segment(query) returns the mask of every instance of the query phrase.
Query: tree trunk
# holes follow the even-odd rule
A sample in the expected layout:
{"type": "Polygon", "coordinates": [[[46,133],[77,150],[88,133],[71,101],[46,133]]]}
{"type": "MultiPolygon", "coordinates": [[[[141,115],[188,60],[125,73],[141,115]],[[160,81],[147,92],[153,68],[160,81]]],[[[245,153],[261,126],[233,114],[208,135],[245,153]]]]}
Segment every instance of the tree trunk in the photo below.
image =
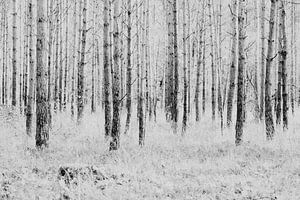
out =
{"type": "Polygon", "coordinates": [[[77,102],[77,108],[78,112],[77,121],[79,124],[83,116],[84,106],[84,74],[85,58],[85,54],[87,29],[86,27],[87,21],[86,23],[87,17],[87,0],[84,0],[83,9],[83,20],[81,44],[81,50],[80,61],[78,64],[78,80],[77,87],[78,91],[77,102]]]}
{"type": "Polygon", "coordinates": [[[119,9],[119,0],[115,0],[114,3],[114,14],[113,21],[114,19],[113,35],[113,39],[114,53],[113,58],[114,62],[113,73],[112,87],[113,103],[113,113],[112,128],[111,132],[112,140],[110,143],[110,150],[117,150],[120,146],[120,82],[119,61],[120,57],[119,46],[119,29],[118,25],[119,9]]]}
{"type": "Polygon", "coordinates": [[[32,26],[33,20],[33,7],[32,0],[28,0],[28,12],[29,36],[29,88],[27,101],[26,118],[26,129],[27,135],[31,135],[32,133],[32,120],[33,116],[34,96],[34,79],[35,75],[33,55],[33,30],[32,26]]]}
{"type": "Polygon", "coordinates": [[[104,57],[103,61],[104,67],[104,95],[105,123],[105,135],[106,137],[110,136],[111,128],[111,107],[109,98],[110,94],[110,81],[109,76],[110,78],[109,67],[110,67],[109,62],[109,28],[108,9],[109,4],[108,1],[110,0],[104,0],[104,17],[103,42],[103,49],[104,57]]]}
{"type": "Polygon", "coordinates": [[[274,32],[274,25],[275,11],[277,0],[271,0],[270,16],[269,27],[268,45],[268,49],[266,61],[266,65],[265,84],[265,121],[267,138],[272,140],[275,131],[274,128],[271,99],[271,82],[270,78],[271,66],[273,60],[272,55],[273,57],[273,52],[274,32]]]}
{"type": "Polygon", "coordinates": [[[65,19],[65,57],[64,77],[64,84],[63,95],[64,93],[63,100],[63,109],[65,112],[66,108],[68,93],[68,88],[69,66],[69,56],[68,52],[69,48],[69,41],[68,37],[69,29],[68,30],[69,22],[69,5],[68,0],[66,0],[65,3],[66,14],[65,19]]]}
{"type": "Polygon", "coordinates": [[[127,134],[128,131],[130,126],[131,114],[131,88],[132,76],[131,55],[131,15],[132,11],[131,4],[131,0],[127,0],[127,65],[126,86],[126,91],[127,95],[126,102],[127,115],[126,120],[125,134],[127,134]]]}
{"type": "Polygon", "coordinates": [[[173,131],[176,135],[177,131],[178,113],[178,101],[179,81],[179,76],[178,67],[179,63],[178,56],[177,31],[177,0],[173,0],[173,38],[174,44],[173,42],[174,48],[173,62],[174,66],[174,79],[173,77],[174,86],[172,98],[172,113],[173,127],[173,131]]]}
{"type": "Polygon", "coordinates": [[[245,14],[246,10],[245,5],[246,0],[239,0],[238,11],[238,29],[239,33],[238,46],[238,53],[239,51],[238,60],[238,78],[237,105],[237,109],[236,130],[236,134],[235,141],[236,145],[240,145],[242,141],[243,131],[244,120],[243,119],[243,115],[245,107],[244,102],[244,78],[245,72],[244,74],[245,62],[245,40],[246,36],[245,27],[245,14]]]}
{"type": "Polygon", "coordinates": [[[265,0],[261,0],[261,13],[260,18],[261,22],[261,85],[260,104],[260,120],[262,120],[264,115],[265,101],[264,103],[265,95],[265,57],[265,8],[265,0]]]}
{"type": "MultiPolygon", "coordinates": [[[[279,56],[278,77],[278,91],[282,90],[282,106],[283,124],[283,128],[286,129],[288,128],[288,102],[287,81],[287,70],[286,66],[287,56],[287,46],[286,25],[286,17],[285,4],[284,0],[280,0],[280,9],[279,7],[280,14],[279,35],[279,56]]],[[[281,121],[281,97],[279,93],[278,95],[277,116],[277,123],[281,121]]]]}
{"type": "Polygon", "coordinates": [[[48,103],[49,101],[48,116],[49,121],[48,123],[51,128],[52,122],[52,111],[51,100],[52,96],[51,91],[51,83],[52,85],[51,77],[51,73],[52,61],[51,63],[52,56],[53,34],[52,36],[53,27],[53,16],[52,18],[53,12],[53,6],[54,0],[50,0],[49,11],[49,18],[48,16],[49,22],[49,33],[48,52],[48,103]]]}
{"type": "Polygon", "coordinates": [[[211,81],[212,81],[211,89],[212,95],[211,93],[212,99],[212,120],[215,120],[216,101],[216,88],[215,84],[216,78],[216,74],[214,59],[214,47],[213,30],[213,18],[212,13],[213,15],[212,6],[212,0],[208,0],[209,16],[208,14],[209,18],[210,36],[210,42],[211,50],[210,54],[211,58],[211,67],[212,77],[211,81]]]}
{"type": "Polygon", "coordinates": [[[13,45],[12,48],[12,106],[16,106],[17,102],[17,64],[17,57],[16,59],[17,53],[17,26],[16,22],[17,18],[16,4],[16,0],[13,0],[13,11],[12,15],[13,15],[12,40],[13,45]]]}
{"type": "Polygon", "coordinates": [[[236,75],[236,60],[237,52],[236,54],[237,42],[237,28],[236,24],[237,16],[237,0],[233,0],[232,3],[232,11],[231,9],[232,15],[232,24],[231,22],[232,30],[232,41],[231,54],[230,73],[230,77],[227,104],[227,126],[230,126],[232,121],[232,116],[233,98],[235,89],[236,75]]]}
{"type": "MultiPolygon", "coordinates": [[[[71,116],[73,119],[75,112],[74,114],[75,94],[75,73],[77,64],[76,59],[76,48],[77,30],[77,19],[76,15],[77,11],[77,1],[74,2],[73,22],[74,20],[73,28],[74,32],[73,33],[73,58],[72,63],[73,61],[72,68],[72,80],[71,102],[71,116]]],[[[80,22],[79,24],[81,24],[80,22]]]]}
{"type": "Polygon", "coordinates": [[[36,87],[37,94],[36,101],[36,145],[38,149],[41,149],[48,146],[49,136],[48,113],[48,107],[47,86],[47,66],[44,62],[46,59],[46,50],[45,31],[44,29],[46,16],[45,15],[45,5],[44,0],[37,0],[37,34],[36,53],[37,69],[36,78],[37,82],[36,87]]]}
{"type": "MultiPolygon", "coordinates": [[[[187,76],[186,51],[186,30],[186,8],[185,4],[186,4],[185,0],[183,0],[183,7],[182,5],[183,13],[183,61],[184,79],[184,85],[183,100],[184,98],[183,105],[183,116],[182,127],[182,131],[183,135],[186,131],[187,119],[187,95],[188,89],[187,76]]],[[[199,96],[199,92],[198,90],[198,94],[199,96]]],[[[198,100],[197,104],[199,102],[198,100]]]]}

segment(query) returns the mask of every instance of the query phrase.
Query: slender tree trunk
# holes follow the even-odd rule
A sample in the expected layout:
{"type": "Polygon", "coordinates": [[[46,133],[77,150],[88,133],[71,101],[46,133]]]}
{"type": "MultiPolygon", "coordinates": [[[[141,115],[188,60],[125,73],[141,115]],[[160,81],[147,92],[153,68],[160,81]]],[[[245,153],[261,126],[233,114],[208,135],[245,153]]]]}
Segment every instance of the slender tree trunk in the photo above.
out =
{"type": "Polygon", "coordinates": [[[96,31],[96,25],[95,20],[96,22],[95,16],[96,18],[95,12],[96,4],[95,0],[93,0],[93,13],[92,22],[93,26],[92,39],[92,84],[91,107],[91,113],[95,113],[96,111],[95,94],[95,78],[96,60],[96,47],[95,49],[96,43],[95,37],[96,31]]]}
{"type": "Polygon", "coordinates": [[[138,67],[138,75],[139,79],[138,92],[138,111],[137,109],[138,114],[139,134],[139,145],[142,146],[144,145],[145,137],[145,127],[144,122],[145,124],[144,117],[144,99],[143,95],[144,91],[143,92],[144,86],[144,71],[145,63],[144,65],[145,53],[145,18],[146,16],[144,15],[146,8],[146,4],[144,1],[143,4],[141,7],[142,24],[139,28],[141,29],[142,34],[141,44],[142,42],[141,53],[141,63],[138,67]]]}
{"type": "Polygon", "coordinates": [[[76,48],[77,30],[77,14],[76,16],[77,10],[77,1],[75,0],[74,4],[73,21],[74,22],[73,27],[74,32],[73,33],[73,58],[72,63],[73,61],[72,68],[72,83],[71,99],[71,115],[73,119],[75,112],[74,114],[75,94],[75,73],[77,64],[76,59],[76,48]]]}
{"type": "Polygon", "coordinates": [[[51,83],[52,85],[51,77],[51,73],[52,61],[51,63],[52,56],[53,34],[52,36],[53,27],[53,16],[52,18],[53,12],[53,6],[54,0],[50,0],[49,10],[49,14],[48,18],[49,22],[49,31],[48,36],[49,34],[48,51],[48,103],[49,101],[48,116],[49,121],[48,123],[51,128],[52,122],[52,111],[51,100],[52,96],[51,91],[51,83]]]}
{"type": "Polygon", "coordinates": [[[59,11],[60,13],[59,6],[59,1],[57,0],[56,5],[56,38],[55,61],[55,77],[54,94],[54,111],[56,114],[58,107],[58,101],[59,97],[58,94],[59,84],[59,64],[59,26],[60,22],[59,11]]]}
{"type": "Polygon", "coordinates": [[[104,57],[103,61],[104,67],[104,95],[105,123],[105,135],[106,137],[110,136],[111,128],[111,114],[110,95],[110,81],[109,76],[110,78],[109,69],[110,66],[109,61],[109,23],[108,14],[109,10],[108,6],[109,6],[108,0],[104,0],[104,17],[103,42],[103,49],[104,57]]]}
{"type": "Polygon", "coordinates": [[[190,1],[187,1],[187,10],[188,20],[187,24],[188,28],[187,33],[187,59],[188,57],[187,64],[187,83],[188,87],[187,96],[187,108],[189,116],[191,112],[191,39],[190,41],[191,35],[191,16],[190,5],[190,1]]]}
{"type": "Polygon", "coordinates": [[[265,117],[266,131],[267,137],[268,139],[272,139],[275,131],[274,126],[272,110],[271,97],[271,84],[270,75],[271,67],[273,59],[272,56],[273,56],[273,52],[274,32],[274,25],[275,11],[277,0],[271,0],[270,18],[269,25],[268,47],[267,57],[266,60],[265,89],[265,117]]]}
{"type": "Polygon", "coordinates": [[[295,8],[294,1],[292,1],[291,8],[291,15],[290,19],[291,25],[290,23],[291,31],[291,40],[290,38],[291,46],[291,57],[290,55],[291,61],[290,60],[291,64],[290,68],[291,68],[290,74],[291,72],[290,85],[290,97],[291,109],[293,116],[295,112],[295,82],[296,84],[295,77],[296,72],[295,74],[296,69],[295,60],[296,59],[295,52],[295,42],[296,42],[294,37],[295,33],[295,27],[294,23],[295,17],[295,8]]]}
{"type": "Polygon", "coordinates": [[[44,0],[37,0],[37,38],[36,49],[37,69],[36,78],[37,82],[36,87],[37,94],[36,103],[37,107],[36,108],[36,145],[38,149],[48,146],[49,136],[48,113],[48,107],[47,86],[47,66],[44,62],[46,59],[46,50],[45,31],[44,29],[46,17],[45,14],[45,5],[44,0]]]}
{"type": "Polygon", "coordinates": [[[114,3],[114,18],[113,16],[114,23],[113,32],[114,52],[113,61],[114,59],[113,76],[112,84],[113,106],[113,113],[112,128],[111,132],[112,140],[110,143],[110,150],[117,150],[120,146],[120,81],[119,62],[120,58],[119,45],[119,29],[118,25],[119,9],[119,0],[115,0],[114,3]]]}
{"type": "MultiPolygon", "coordinates": [[[[288,101],[287,80],[287,67],[286,63],[287,59],[287,46],[286,25],[286,17],[285,4],[284,0],[280,0],[280,14],[279,35],[279,58],[278,79],[278,88],[279,86],[281,90],[282,88],[282,106],[283,124],[283,128],[286,129],[288,128],[288,101]],[[283,78],[281,83],[279,83],[279,77],[283,78]],[[281,75],[279,74],[281,69],[281,75]]],[[[278,103],[277,109],[279,109],[278,107],[281,107],[281,101],[280,103],[278,98],[278,103]]],[[[278,117],[282,117],[278,115],[280,114],[277,110],[277,113],[278,117]]],[[[279,98],[279,93],[278,96],[279,98]]]]}
{"type": "Polygon", "coordinates": [[[127,95],[126,102],[127,115],[126,122],[125,133],[126,135],[128,131],[130,126],[131,114],[131,109],[132,111],[131,104],[131,88],[132,76],[131,55],[131,15],[132,11],[131,4],[131,0],[127,0],[127,65],[126,86],[126,91],[127,95]]]}
{"type": "Polygon", "coordinates": [[[177,0],[173,0],[173,29],[174,33],[173,36],[174,44],[173,42],[174,48],[174,55],[173,59],[174,67],[174,86],[172,98],[172,113],[173,127],[173,131],[176,135],[177,131],[178,113],[178,100],[179,82],[179,75],[178,66],[179,64],[178,55],[177,32],[177,0]]]}
{"type": "Polygon", "coordinates": [[[79,124],[81,120],[82,120],[84,108],[84,76],[85,56],[86,40],[87,34],[87,30],[86,26],[87,22],[86,23],[87,17],[87,0],[84,0],[83,9],[83,13],[82,11],[83,16],[83,20],[81,44],[81,50],[80,61],[78,64],[78,80],[77,87],[78,91],[77,102],[77,107],[78,112],[77,121],[79,124]]]}
{"type": "Polygon", "coordinates": [[[13,0],[13,9],[12,13],[13,17],[13,22],[12,40],[12,44],[13,42],[12,51],[12,106],[16,106],[17,102],[17,23],[16,25],[17,17],[16,4],[16,0],[13,0]]]}
{"type": "Polygon", "coordinates": [[[26,129],[27,135],[31,135],[32,133],[32,125],[34,101],[34,79],[35,75],[33,53],[33,30],[32,26],[33,20],[33,7],[32,0],[28,0],[28,12],[29,36],[29,88],[27,101],[26,118],[26,129]]]}
{"type": "MultiPolygon", "coordinates": [[[[182,130],[183,135],[186,132],[187,120],[188,105],[187,98],[188,88],[187,73],[186,52],[186,46],[187,46],[186,42],[187,38],[186,33],[186,25],[187,27],[186,20],[186,4],[185,0],[183,0],[183,7],[182,5],[183,13],[183,61],[184,79],[184,89],[183,100],[184,98],[183,107],[183,113],[182,130]]],[[[198,97],[199,95],[199,89],[198,91],[198,97]]],[[[199,99],[197,102],[198,105],[199,101],[199,99]]]]}
{"type": "Polygon", "coordinates": [[[200,25],[196,25],[199,27],[199,42],[198,53],[197,64],[196,81],[195,98],[195,107],[196,117],[196,121],[199,121],[200,119],[200,110],[199,105],[200,87],[200,82],[201,64],[201,59],[203,59],[202,55],[203,41],[204,20],[204,18],[205,12],[206,11],[202,10],[202,20],[198,19],[201,24],[201,28],[200,25]]]}
{"type": "Polygon", "coordinates": [[[213,18],[212,13],[213,15],[212,6],[212,0],[208,0],[209,16],[208,14],[209,18],[210,36],[211,50],[210,54],[211,56],[211,62],[212,82],[211,89],[212,95],[211,93],[212,99],[212,119],[215,120],[216,101],[216,82],[216,74],[214,59],[214,47],[213,30],[213,18]]]}
{"type": "Polygon", "coordinates": [[[265,0],[261,0],[261,12],[260,16],[261,24],[261,85],[260,104],[260,120],[262,120],[264,115],[265,101],[264,103],[265,97],[265,58],[266,60],[265,53],[265,8],[265,0]]]}
{"type": "Polygon", "coordinates": [[[64,77],[63,100],[63,109],[65,112],[66,108],[68,93],[68,89],[69,65],[69,51],[68,53],[69,47],[69,28],[68,30],[69,22],[69,5],[68,0],[66,0],[65,3],[66,4],[65,7],[66,11],[65,16],[65,58],[64,73],[64,77]]]}
{"type": "Polygon", "coordinates": [[[236,60],[237,52],[236,54],[237,42],[237,28],[236,24],[237,18],[237,0],[232,0],[232,24],[231,22],[232,30],[232,39],[231,54],[230,73],[230,79],[227,102],[227,126],[230,126],[232,122],[232,116],[233,98],[235,89],[236,75],[236,60]]]}
{"type": "Polygon", "coordinates": [[[243,131],[244,120],[243,119],[243,115],[245,107],[244,102],[244,91],[245,93],[244,86],[244,78],[245,72],[244,74],[245,62],[245,40],[246,36],[245,25],[245,9],[246,0],[239,0],[238,11],[238,29],[239,33],[238,46],[238,53],[239,51],[238,60],[238,86],[237,84],[238,89],[237,94],[237,109],[236,130],[236,136],[235,141],[236,145],[240,145],[242,141],[243,131]]]}

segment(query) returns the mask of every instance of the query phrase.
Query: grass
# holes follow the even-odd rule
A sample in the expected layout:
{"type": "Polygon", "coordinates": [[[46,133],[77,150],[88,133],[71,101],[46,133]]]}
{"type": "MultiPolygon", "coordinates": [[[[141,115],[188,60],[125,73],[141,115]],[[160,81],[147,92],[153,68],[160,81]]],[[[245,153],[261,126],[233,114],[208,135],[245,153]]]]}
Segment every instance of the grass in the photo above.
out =
{"type": "Polygon", "coordinates": [[[56,116],[49,148],[43,152],[36,151],[34,147],[34,137],[28,139],[25,135],[25,130],[22,117],[8,114],[1,109],[0,120],[0,163],[0,199],[116,199],[164,199],[192,200],[207,199],[243,199],[247,200],[256,199],[270,199],[295,200],[300,199],[300,129],[299,112],[294,118],[295,120],[290,122],[290,128],[288,132],[277,131],[275,139],[270,142],[265,141],[264,128],[261,124],[250,123],[245,126],[244,142],[240,147],[234,147],[234,129],[226,129],[222,135],[216,124],[205,118],[199,123],[190,123],[185,137],[174,135],[161,115],[156,124],[148,122],[147,129],[146,144],[144,148],[138,147],[138,133],[135,118],[133,120],[129,135],[121,135],[121,149],[116,152],[108,152],[108,142],[104,138],[102,117],[97,115],[87,115],[83,124],[79,128],[65,115],[56,116]],[[60,166],[71,166],[79,168],[83,166],[94,166],[105,176],[105,180],[96,180],[92,174],[80,178],[68,185],[58,178],[58,171],[60,166]]]}

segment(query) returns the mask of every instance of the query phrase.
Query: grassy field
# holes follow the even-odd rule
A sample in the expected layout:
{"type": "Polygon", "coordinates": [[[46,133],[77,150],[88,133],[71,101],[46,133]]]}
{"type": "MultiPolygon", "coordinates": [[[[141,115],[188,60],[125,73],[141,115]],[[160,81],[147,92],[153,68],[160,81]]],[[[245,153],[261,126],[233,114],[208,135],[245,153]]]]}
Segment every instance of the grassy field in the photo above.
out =
{"type": "MultiPolygon", "coordinates": [[[[185,200],[217,199],[221,200],[230,199],[250,200],[255,199],[269,199],[296,200],[300,199],[300,120],[300,113],[290,123],[290,128],[288,132],[277,131],[275,140],[271,142],[265,142],[264,128],[262,124],[247,124],[245,128],[244,144],[239,147],[234,146],[234,130],[226,129],[222,134],[215,124],[212,124],[210,120],[204,119],[198,124],[190,124],[185,137],[178,135],[173,135],[168,124],[161,119],[156,124],[148,123],[145,148],[139,148],[136,125],[131,130],[128,136],[121,135],[121,149],[117,152],[108,152],[108,143],[103,136],[103,124],[100,116],[87,116],[82,126],[76,127],[67,116],[58,116],[56,122],[50,137],[50,147],[42,153],[36,151],[34,147],[34,137],[28,139],[25,135],[25,128],[20,117],[1,111],[0,125],[0,199],[105,199],[125,200],[158,199],[166,200],[170,199],[185,200]],[[78,175],[68,181],[63,177],[59,177],[59,167],[70,167],[79,171],[78,175]],[[90,168],[96,169],[96,173],[90,173],[90,168]]],[[[138,124],[134,120],[133,124],[138,124]]]]}

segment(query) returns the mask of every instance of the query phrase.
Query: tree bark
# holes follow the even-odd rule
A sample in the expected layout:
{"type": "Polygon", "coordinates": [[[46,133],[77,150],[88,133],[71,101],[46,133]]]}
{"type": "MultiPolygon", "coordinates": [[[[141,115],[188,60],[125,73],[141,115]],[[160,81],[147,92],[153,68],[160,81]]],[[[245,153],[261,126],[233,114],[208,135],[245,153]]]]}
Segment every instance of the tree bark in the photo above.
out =
{"type": "Polygon", "coordinates": [[[244,78],[245,74],[244,70],[245,66],[245,40],[246,36],[245,25],[245,8],[246,0],[239,0],[238,11],[238,29],[239,33],[238,46],[238,54],[239,52],[238,59],[238,83],[237,88],[238,86],[237,97],[237,108],[236,129],[236,134],[235,141],[236,145],[240,145],[242,141],[243,132],[243,128],[244,124],[243,115],[245,107],[244,102],[244,91],[245,93],[244,86],[244,78]]]}
{"type": "Polygon", "coordinates": [[[127,0],[127,64],[126,87],[126,91],[127,95],[126,102],[127,115],[126,120],[125,134],[127,134],[128,131],[130,126],[131,114],[131,89],[132,75],[131,56],[131,15],[132,11],[131,4],[131,0],[127,0]]]}
{"type": "Polygon", "coordinates": [[[120,145],[120,81],[119,62],[120,58],[119,45],[119,29],[118,25],[119,7],[119,0],[115,0],[114,3],[114,14],[113,21],[114,19],[113,35],[113,39],[114,53],[113,58],[114,62],[113,71],[112,90],[113,100],[113,111],[112,128],[111,132],[112,140],[110,143],[110,150],[115,150],[119,149],[120,145]]]}
{"type": "Polygon", "coordinates": [[[103,42],[103,49],[104,57],[103,61],[104,67],[104,98],[105,126],[105,135],[106,137],[110,136],[111,128],[111,114],[110,95],[110,76],[109,69],[110,65],[109,62],[109,28],[108,9],[109,4],[108,1],[110,0],[104,0],[104,17],[103,42]]]}
{"type": "Polygon", "coordinates": [[[36,53],[36,57],[37,69],[36,78],[37,82],[36,87],[37,94],[36,101],[36,145],[38,149],[41,149],[48,146],[49,136],[48,112],[48,107],[47,84],[47,66],[44,62],[46,59],[46,49],[45,32],[44,28],[45,24],[45,5],[44,0],[37,0],[37,34],[36,53]]]}
{"type": "Polygon", "coordinates": [[[81,50],[80,61],[78,64],[78,80],[77,87],[78,91],[77,102],[77,108],[78,112],[77,121],[79,124],[81,121],[83,116],[84,106],[84,76],[85,56],[86,40],[87,34],[87,30],[86,26],[87,22],[86,23],[87,17],[87,0],[84,0],[83,9],[83,20],[81,44],[81,50]]]}
{"type": "Polygon", "coordinates": [[[271,97],[271,82],[270,77],[271,67],[273,59],[272,56],[273,56],[273,52],[274,32],[274,25],[275,11],[277,0],[271,0],[270,17],[269,26],[268,47],[266,62],[265,86],[265,121],[267,138],[272,140],[275,131],[274,126],[272,110],[271,97]]]}

